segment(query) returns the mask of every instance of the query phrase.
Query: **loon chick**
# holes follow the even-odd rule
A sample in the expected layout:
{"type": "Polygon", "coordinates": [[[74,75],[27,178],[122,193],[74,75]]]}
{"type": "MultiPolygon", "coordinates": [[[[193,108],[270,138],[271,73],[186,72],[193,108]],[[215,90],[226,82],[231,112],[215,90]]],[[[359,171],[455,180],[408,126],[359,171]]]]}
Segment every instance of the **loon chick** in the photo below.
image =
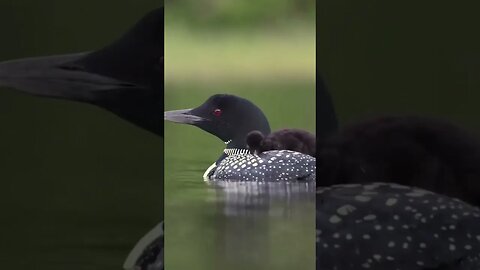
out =
{"type": "Polygon", "coordinates": [[[304,130],[296,129],[281,129],[265,136],[262,132],[256,130],[250,132],[247,136],[246,140],[248,147],[252,153],[260,153],[272,150],[289,150],[309,155],[315,157],[316,153],[316,136],[304,130]]]}
{"type": "Polygon", "coordinates": [[[319,162],[318,169],[317,186],[324,186],[347,183],[366,183],[374,181],[386,181],[409,186],[415,186],[461,199],[473,205],[480,206],[480,145],[476,138],[452,124],[442,121],[417,117],[405,116],[401,117],[384,117],[371,120],[348,127],[342,130],[335,136],[320,143],[318,157],[319,162]]]}
{"type": "Polygon", "coordinates": [[[336,185],[329,187],[317,187],[316,204],[316,230],[317,270],[329,270],[370,269],[374,270],[395,269],[421,270],[430,269],[455,270],[480,269],[480,209],[462,201],[418,188],[389,183],[372,183],[368,184],[354,184],[336,185]]]}
{"type": "Polygon", "coordinates": [[[270,134],[270,127],[267,119],[262,110],[248,100],[232,95],[218,94],[211,97],[199,107],[192,109],[169,111],[165,112],[165,120],[174,122],[194,125],[220,138],[227,146],[218,160],[208,168],[204,175],[204,180],[257,181],[274,181],[315,180],[315,158],[301,153],[287,150],[269,151],[254,155],[250,154],[246,142],[247,134],[254,129],[266,134],[270,134]]]}

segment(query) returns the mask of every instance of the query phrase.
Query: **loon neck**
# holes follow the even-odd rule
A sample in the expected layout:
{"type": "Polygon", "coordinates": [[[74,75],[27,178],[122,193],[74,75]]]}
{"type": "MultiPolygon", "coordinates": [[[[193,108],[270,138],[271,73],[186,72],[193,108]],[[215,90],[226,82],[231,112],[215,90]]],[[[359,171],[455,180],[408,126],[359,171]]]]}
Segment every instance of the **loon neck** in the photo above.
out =
{"type": "Polygon", "coordinates": [[[232,155],[239,154],[245,155],[250,154],[250,149],[249,151],[246,147],[242,148],[232,148],[227,146],[227,148],[225,148],[220,156],[214,164],[218,165],[221,161],[227,157],[232,155]]]}
{"type": "Polygon", "coordinates": [[[238,154],[248,154],[251,152],[247,149],[237,148],[227,148],[223,150],[224,154],[226,154],[228,156],[238,154]]]}
{"type": "Polygon", "coordinates": [[[218,165],[223,159],[231,155],[238,154],[246,154],[251,153],[245,144],[246,143],[241,144],[238,144],[232,141],[225,142],[227,145],[220,156],[215,163],[218,165]]]}

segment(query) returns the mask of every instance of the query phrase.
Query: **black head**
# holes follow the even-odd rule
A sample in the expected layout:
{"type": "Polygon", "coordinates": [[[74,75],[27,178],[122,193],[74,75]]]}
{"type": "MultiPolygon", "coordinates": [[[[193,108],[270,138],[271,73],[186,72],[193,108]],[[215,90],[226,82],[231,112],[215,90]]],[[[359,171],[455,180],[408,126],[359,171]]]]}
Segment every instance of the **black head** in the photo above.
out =
{"type": "Polygon", "coordinates": [[[205,102],[197,108],[165,112],[164,118],[169,121],[194,125],[218,137],[223,141],[228,143],[228,148],[246,148],[246,138],[248,133],[253,130],[257,130],[265,134],[270,134],[270,129],[269,124],[267,119],[263,112],[258,107],[248,100],[232,95],[222,94],[218,94],[211,97],[205,102]]]}
{"type": "Polygon", "coordinates": [[[258,131],[259,130],[255,130],[250,132],[247,134],[246,142],[249,149],[251,153],[259,152],[262,142],[265,137],[262,132],[258,131]]]}
{"type": "Polygon", "coordinates": [[[94,52],[81,59],[75,63],[90,71],[95,73],[152,88],[159,89],[163,83],[164,41],[164,8],[162,7],[148,13],[125,34],[115,42],[108,46],[100,50],[94,52]]]}
{"type": "Polygon", "coordinates": [[[113,43],[97,51],[13,60],[0,63],[0,85],[17,89],[31,94],[90,103],[102,107],[135,124],[159,135],[163,135],[163,126],[161,120],[161,113],[163,109],[163,55],[164,50],[163,23],[164,12],[163,7],[148,13],[129,31],[113,43]]]}
{"type": "Polygon", "coordinates": [[[71,68],[78,69],[101,75],[109,78],[113,78],[123,82],[123,86],[117,87],[114,94],[109,91],[95,92],[94,98],[90,102],[107,109],[137,125],[159,135],[163,135],[163,126],[160,119],[163,108],[163,85],[164,55],[164,8],[162,7],[148,13],[125,34],[112,44],[100,50],[93,52],[78,60],[64,64],[62,67],[67,69],[71,68]]]}

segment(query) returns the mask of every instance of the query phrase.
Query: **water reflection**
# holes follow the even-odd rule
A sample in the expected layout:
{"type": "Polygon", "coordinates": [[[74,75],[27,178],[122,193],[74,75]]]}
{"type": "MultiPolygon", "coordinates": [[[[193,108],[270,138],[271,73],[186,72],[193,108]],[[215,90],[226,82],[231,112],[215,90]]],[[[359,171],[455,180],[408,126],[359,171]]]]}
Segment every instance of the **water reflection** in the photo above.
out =
{"type": "Polygon", "coordinates": [[[261,216],[267,215],[270,216],[282,216],[286,217],[296,211],[295,205],[306,203],[314,201],[315,182],[309,182],[294,183],[286,182],[229,182],[223,181],[221,182],[211,182],[210,185],[213,188],[216,195],[215,200],[219,209],[223,209],[222,213],[226,216],[238,217],[261,216]]]}
{"type": "MultiPolygon", "coordinates": [[[[217,210],[215,219],[216,233],[215,245],[216,249],[216,269],[294,269],[293,266],[274,266],[280,256],[288,255],[288,250],[296,247],[308,245],[302,241],[302,234],[309,233],[310,226],[303,226],[310,221],[313,228],[314,191],[315,183],[307,183],[239,182],[214,182],[209,184],[214,195],[212,197],[217,210]]],[[[299,266],[298,260],[295,266],[299,266]]]]}

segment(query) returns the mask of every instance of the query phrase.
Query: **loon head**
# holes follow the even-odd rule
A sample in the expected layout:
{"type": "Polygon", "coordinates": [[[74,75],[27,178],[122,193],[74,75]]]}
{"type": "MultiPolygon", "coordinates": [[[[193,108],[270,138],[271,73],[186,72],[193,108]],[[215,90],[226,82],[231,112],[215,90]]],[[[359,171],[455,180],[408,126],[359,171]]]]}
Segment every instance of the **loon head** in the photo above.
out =
{"type": "Polygon", "coordinates": [[[90,72],[117,79],[133,85],[142,86],[146,88],[155,89],[159,94],[163,84],[164,42],[164,8],[162,7],[149,12],[142,18],[127,32],[111,44],[97,51],[92,52],[74,62],[68,62],[60,66],[65,69],[82,67],[86,69],[90,72]]]}
{"type": "Polygon", "coordinates": [[[160,120],[163,104],[164,35],[163,34],[164,8],[162,7],[148,13],[125,34],[112,43],[97,51],[19,59],[0,62],[0,86],[12,88],[34,95],[77,101],[93,104],[108,110],[137,125],[158,135],[163,136],[163,127],[160,120]]]}
{"type": "Polygon", "coordinates": [[[256,130],[260,131],[264,134],[270,134],[270,127],[266,117],[260,108],[248,100],[233,95],[223,94],[217,94],[212,96],[202,104],[196,108],[170,111],[165,112],[164,119],[168,121],[193,125],[216,136],[227,144],[227,148],[240,148],[247,149],[246,140],[247,135],[251,130],[256,130]]]}

